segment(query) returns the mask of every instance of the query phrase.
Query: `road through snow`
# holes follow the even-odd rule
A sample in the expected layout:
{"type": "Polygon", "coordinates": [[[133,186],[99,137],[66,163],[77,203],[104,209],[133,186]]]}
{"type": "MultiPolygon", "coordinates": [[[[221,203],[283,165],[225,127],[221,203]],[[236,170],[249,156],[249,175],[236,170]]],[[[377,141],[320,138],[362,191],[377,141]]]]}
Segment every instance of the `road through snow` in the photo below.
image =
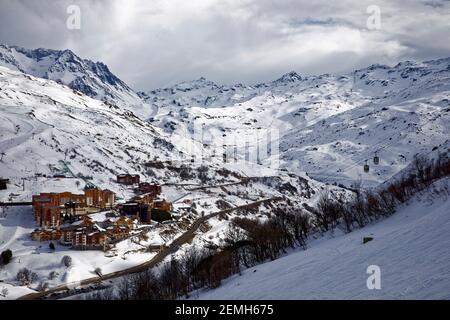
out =
{"type": "Polygon", "coordinates": [[[0,140],[0,153],[6,153],[6,151],[22,144],[29,139],[33,139],[33,135],[36,135],[48,128],[39,122],[35,122],[30,119],[28,115],[9,111],[6,106],[0,106],[0,110],[2,115],[2,119],[8,121],[12,126],[13,130],[16,130],[12,134],[8,134],[0,140]]]}

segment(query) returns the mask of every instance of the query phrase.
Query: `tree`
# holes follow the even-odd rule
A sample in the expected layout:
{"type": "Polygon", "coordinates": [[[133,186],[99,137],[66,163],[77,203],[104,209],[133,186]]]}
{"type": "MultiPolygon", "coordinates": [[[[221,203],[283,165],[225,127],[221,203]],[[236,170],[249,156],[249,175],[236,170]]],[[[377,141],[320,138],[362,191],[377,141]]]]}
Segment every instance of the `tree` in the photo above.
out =
{"type": "Polygon", "coordinates": [[[49,286],[50,285],[46,282],[40,282],[37,288],[38,291],[44,291],[48,290],[49,286]]]}
{"type": "Polygon", "coordinates": [[[151,216],[152,220],[159,222],[167,221],[172,219],[171,213],[160,209],[153,208],[151,212],[151,216]]]}
{"type": "Polygon", "coordinates": [[[100,277],[102,277],[102,271],[100,267],[96,267],[98,268],[95,268],[94,272],[100,277]]]}
{"type": "Polygon", "coordinates": [[[117,298],[114,291],[114,288],[111,287],[103,290],[99,290],[89,295],[85,296],[85,300],[105,301],[109,301],[113,300],[117,298]]]}
{"type": "Polygon", "coordinates": [[[72,258],[69,256],[64,256],[62,259],[62,264],[68,268],[71,266],[72,266],[72,258]]]}
{"type": "Polygon", "coordinates": [[[19,270],[16,276],[17,281],[23,286],[32,284],[34,282],[38,279],[38,275],[30,270],[26,268],[24,268],[19,270]]]}
{"type": "Polygon", "coordinates": [[[425,174],[426,170],[425,170],[428,163],[427,159],[425,156],[418,154],[416,156],[415,154],[413,161],[412,160],[412,165],[416,172],[419,180],[420,182],[424,182],[425,180],[425,174]]]}
{"type": "Polygon", "coordinates": [[[209,168],[207,166],[203,165],[197,169],[198,171],[198,177],[199,179],[203,184],[207,182],[208,180],[208,172],[209,168]]]}
{"type": "Polygon", "coordinates": [[[13,255],[11,250],[9,248],[1,253],[1,260],[5,265],[9,263],[12,259],[13,255]]]}
{"type": "Polygon", "coordinates": [[[9,292],[7,288],[2,288],[2,290],[0,292],[0,296],[5,297],[9,294],[9,292]]]}

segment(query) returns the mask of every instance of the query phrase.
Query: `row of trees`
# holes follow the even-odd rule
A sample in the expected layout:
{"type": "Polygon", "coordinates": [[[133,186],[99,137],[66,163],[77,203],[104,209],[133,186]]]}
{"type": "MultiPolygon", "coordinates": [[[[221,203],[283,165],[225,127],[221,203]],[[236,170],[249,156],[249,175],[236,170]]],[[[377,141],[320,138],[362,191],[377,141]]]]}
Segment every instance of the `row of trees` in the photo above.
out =
{"type": "Polygon", "coordinates": [[[427,188],[435,181],[439,179],[450,175],[450,160],[445,155],[440,155],[437,159],[433,161],[421,156],[416,156],[410,169],[410,174],[399,177],[389,184],[380,190],[363,192],[358,189],[355,199],[349,202],[345,202],[341,199],[336,199],[330,196],[329,193],[324,193],[319,200],[317,206],[312,210],[313,216],[313,224],[315,229],[325,232],[341,226],[344,231],[350,232],[355,228],[360,228],[372,221],[393,214],[397,205],[405,202],[410,199],[417,193],[427,188]]]}
{"type": "Polygon", "coordinates": [[[309,216],[301,209],[294,208],[287,206],[275,208],[273,215],[265,221],[256,220],[244,218],[235,218],[232,222],[226,238],[228,244],[227,248],[236,251],[238,254],[239,263],[247,267],[269,260],[273,260],[279,257],[280,254],[286,252],[286,248],[292,248],[299,246],[306,248],[306,240],[311,228],[311,222],[309,216]]]}

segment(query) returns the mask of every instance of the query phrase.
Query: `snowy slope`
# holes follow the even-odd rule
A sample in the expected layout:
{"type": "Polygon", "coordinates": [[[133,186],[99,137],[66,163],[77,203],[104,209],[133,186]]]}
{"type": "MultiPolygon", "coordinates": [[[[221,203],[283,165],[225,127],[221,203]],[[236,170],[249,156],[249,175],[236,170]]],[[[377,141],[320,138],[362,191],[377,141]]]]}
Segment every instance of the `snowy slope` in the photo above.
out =
{"type": "Polygon", "coordinates": [[[245,270],[241,276],[234,276],[224,282],[218,289],[200,292],[197,298],[204,299],[422,299],[450,299],[450,236],[448,232],[450,225],[450,178],[434,183],[431,189],[420,194],[401,208],[392,216],[380,222],[345,235],[339,234],[332,238],[326,237],[311,241],[306,251],[297,251],[276,260],[245,270]],[[381,290],[367,290],[366,281],[369,276],[366,272],[369,265],[378,265],[381,270],[381,290]],[[371,234],[375,240],[362,245],[362,238],[371,234]]]}
{"type": "Polygon", "coordinates": [[[230,86],[216,84],[203,78],[162,89],[139,94],[159,112],[149,120],[169,133],[181,135],[199,125],[212,137],[210,141],[246,137],[254,149],[268,129],[275,132],[273,142],[279,145],[281,166],[295,172],[306,171],[312,176],[323,181],[350,184],[360,178],[368,187],[384,181],[407,165],[417,152],[427,152],[448,139],[450,132],[449,120],[450,102],[450,58],[419,63],[406,61],[392,67],[380,65],[375,65],[344,75],[301,76],[293,71],[274,81],[253,86],[236,85],[230,86]],[[373,167],[369,174],[364,174],[362,168],[366,160],[371,160],[377,152],[381,159],[381,166],[373,167]]]}
{"type": "Polygon", "coordinates": [[[91,98],[80,93],[75,93],[69,88],[52,81],[37,78],[1,67],[0,68],[0,151],[4,155],[0,165],[0,176],[12,178],[28,178],[38,174],[48,175],[63,174],[69,177],[78,176],[92,177],[94,183],[108,187],[115,174],[126,172],[145,173],[144,162],[159,156],[161,160],[173,158],[176,148],[161,135],[158,129],[143,121],[127,111],[91,98]]]}
{"type": "Polygon", "coordinates": [[[79,57],[69,50],[63,50],[63,51],[39,48],[34,50],[0,44],[0,66],[8,67],[10,69],[20,71],[37,77],[57,81],[85,94],[93,98],[101,100],[124,107],[138,115],[145,118],[152,114],[151,108],[143,102],[140,98],[127,84],[111,73],[107,66],[100,62],[94,62],[79,57]]]}
{"type": "MultiPolygon", "coordinates": [[[[0,200],[11,199],[11,192],[19,196],[15,199],[29,199],[32,192],[44,191],[47,187],[34,180],[36,175],[51,177],[56,174],[62,174],[69,178],[78,178],[98,186],[111,189],[123,198],[130,194],[130,190],[114,183],[116,175],[122,173],[139,173],[144,181],[156,181],[160,183],[181,183],[208,186],[239,182],[244,178],[263,176],[280,176],[281,183],[293,180],[286,174],[282,175],[276,170],[249,163],[231,162],[223,163],[221,158],[211,159],[204,167],[204,178],[200,179],[202,163],[191,163],[191,156],[201,152],[202,145],[198,143],[189,145],[196,148],[185,148],[190,139],[189,135],[181,136],[172,136],[129,112],[120,108],[89,97],[58,83],[0,67],[0,116],[3,121],[0,122],[0,175],[9,178],[12,183],[9,189],[0,191],[0,200]],[[26,190],[22,192],[22,178],[25,178],[26,190]]],[[[305,180],[314,188],[324,187],[301,173],[301,179],[294,183],[297,187],[297,195],[303,192],[301,180],[305,180]]],[[[266,189],[274,189],[269,192],[257,191],[273,195],[279,195],[276,182],[273,186],[261,186],[266,189]]],[[[243,184],[239,192],[246,191],[243,184]]],[[[219,189],[217,193],[224,193],[219,189]]]]}
{"type": "MultiPolygon", "coordinates": [[[[214,154],[214,147],[245,141],[251,153],[260,148],[273,150],[273,157],[261,162],[266,166],[272,160],[280,160],[280,166],[298,174],[306,171],[312,177],[324,182],[350,185],[357,180],[362,180],[364,185],[370,187],[381,183],[408,165],[416,153],[430,151],[447,140],[450,133],[450,58],[421,62],[404,61],[392,67],[377,64],[342,75],[329,74],[304,76],[292,71],[271,82],[254,85],[221,85],[203,78],[152,91],[135,93],[131,88],[109,71],[106,65],[79,58],[69,50],[60,51],[45,49],[30,50],[14,46],[0,45],[0,65],[36,76],[61,82],[96,99],[105,100],[112,104],[131,111],[142,119],[148,119],[153,125],[162,128],[168,135],[168,140],[184,152],[196,154],[214,154]],[[196,137],[198,143],[194,151],[185,148],[199,129],[203,130],[203,142],[196,137]],[[369,173],[362,172],[366,160],[369,165],[376,154],[382,159],[379,166],[372,166],[369,173]]],[[[244,146],[238,146],[238,153],[244,152],[244,146]]]]}

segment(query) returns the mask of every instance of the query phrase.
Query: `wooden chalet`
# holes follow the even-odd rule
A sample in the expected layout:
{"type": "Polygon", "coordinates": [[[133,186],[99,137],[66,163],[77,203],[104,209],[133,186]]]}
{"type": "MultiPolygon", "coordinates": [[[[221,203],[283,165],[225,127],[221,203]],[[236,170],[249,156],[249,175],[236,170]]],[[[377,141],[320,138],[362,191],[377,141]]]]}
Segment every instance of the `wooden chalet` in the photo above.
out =
{"type": "Polygon", "coordinates": [[[101,250],[106,251],[108,241],[106,232],[98,230],[98,228],[94,227],[89,227],[80,229],[75,231],[72,236],[72,248],[79,250],[101,250]]]}
{"type": "Polygon", "coordinates": [[[150,194],[145,194],[143,195],[136,196],[132,198],[131,198],[129,202],[131,202],[145,204],[150,205],[148,206],[153,207],[154,203],[154,197],[150,194]]]}
{"type": "Polygon", "coordinates": [[[171,202],[169,202],[164,199],[156,199],[154,202],[153,208],[156,209],[169,212],[173,210],[173,206],[171,202]]]}
{"type": "Polygon", "coordinates": [[[108,242],[108,236],[106,232],[95,223],[92,220],[89,216],[84,216],[81,220],[71,225],[67,226],[61,228],[61,232],[60,243],[64,245],[70,245],[73,249],[82,250],[106,250],[108,242]]]}
{"type": "Polygon", "coordinates": [[[60,240],[62,235],[62,231],[57,229],[37,229],[31,234],[32,240],[37,241],[51,241],[56,240],[54,241],[60,240]]]}
{"type": "Polygon", "coordinates": [[[116,180],[117,178],[117,183],[127,185],[139,184],[140,182],[140,176],[136,174],[135,175],[127,174],[119,174],[121,175],[117,175],[116,180]]]}
{"type": "Polygon", "coordinates": [[[128,237],[129,235],[130,230],[127,226],[123,225],[112,225],[106,229],[106,233],[108,234],[109,240],[112,243],[120,241],[128,237]]]}
{"type": "Polygon", "coordinates": [[[160,195],[162,190],[161,186],[157,184],[153,184],[146,182],[141,182],[143,183],[139,183],[138,191],[142,194],[148,194],[155,198],[159,195],[160,195]]]}

